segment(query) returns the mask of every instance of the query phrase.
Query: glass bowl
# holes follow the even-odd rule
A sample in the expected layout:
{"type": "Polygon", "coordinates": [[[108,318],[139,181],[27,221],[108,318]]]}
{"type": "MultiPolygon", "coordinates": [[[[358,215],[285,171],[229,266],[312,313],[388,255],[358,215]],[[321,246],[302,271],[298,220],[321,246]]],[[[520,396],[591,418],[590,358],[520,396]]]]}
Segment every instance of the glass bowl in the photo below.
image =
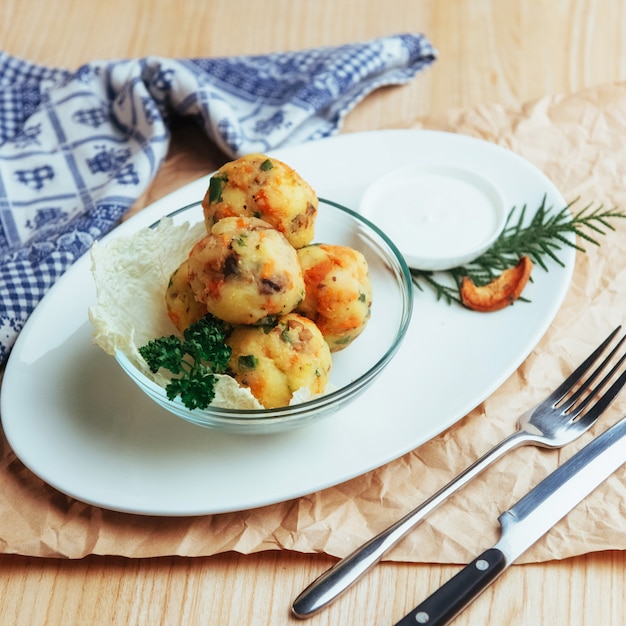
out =
{"type": "MultiPolygon", "coordinates": [[[[273,433],[299,427],[335,413],[365,390],[390,361],[400,346],[410,322],[413,303],[413,291],[409,269],[402,255],[391,240],[377,227],[359,214],[332,201],[320,199],[316,222],[314,242],[349,246],[363,253],[368,263],[372,286],[373,300],[371,317],[363,333],[345,349],[333,354],[333,365],[330,380],[332,391],[302,403],[269,410],[243,410],[212,407],[190,410],[178,398],[172,401],[167,398],[165,389],[142,372],[128,355],[118,350],[115,355],[119,364],[135,383],[153,400],[165,409],[183,419],[200,426],[236,433],[255,434],[273,433]]],[[[195,203],[180,209],[169,215],[176,224],[186,222],[194,224],[203,220],[201,203],[195,203]]]]}

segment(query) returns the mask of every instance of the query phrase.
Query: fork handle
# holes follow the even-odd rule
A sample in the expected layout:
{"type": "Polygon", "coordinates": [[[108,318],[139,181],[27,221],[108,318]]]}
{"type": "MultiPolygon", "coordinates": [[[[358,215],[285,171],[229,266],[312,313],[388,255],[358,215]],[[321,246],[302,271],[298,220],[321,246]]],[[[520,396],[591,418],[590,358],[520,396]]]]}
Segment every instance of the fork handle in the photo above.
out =
{"type": "Polygon", "coordinates": [[[523,431],[517,431],[503,440],[432,496],[402,518],[339,561],[309,585],[296,599],[292,605],[292,613],[295,617],[303,619],[309,617],[326,606],[345,591],[371,568],[412,529],[440,504],[507,452],[532,440],[531,436],[523,431]]]}

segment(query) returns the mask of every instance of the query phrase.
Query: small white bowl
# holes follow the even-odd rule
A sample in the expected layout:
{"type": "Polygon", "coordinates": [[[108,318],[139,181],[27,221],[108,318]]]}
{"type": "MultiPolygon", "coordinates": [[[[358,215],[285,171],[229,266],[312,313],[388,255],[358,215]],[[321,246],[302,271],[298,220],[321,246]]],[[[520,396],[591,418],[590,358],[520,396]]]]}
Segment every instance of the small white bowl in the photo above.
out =
{"type": "Polygon", "coordinates": [[[445,270],[464,265],[474,260],[491,247],[503,230],[507,217],[506,203],[502,193],[493,183],[472,170],[454,166],[414,164],[393,171],[374,181],[367,189],[362,197],[359,212],[385,231],[398,247],[411,268],[430,271],[445,270]]]}

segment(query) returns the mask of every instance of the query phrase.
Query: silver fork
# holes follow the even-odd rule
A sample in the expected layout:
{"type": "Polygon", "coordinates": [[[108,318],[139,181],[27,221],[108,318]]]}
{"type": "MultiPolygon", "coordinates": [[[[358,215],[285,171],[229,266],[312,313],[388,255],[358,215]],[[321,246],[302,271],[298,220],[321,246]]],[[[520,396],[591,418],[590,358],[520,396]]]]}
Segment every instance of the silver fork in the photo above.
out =
{"type": "Polygon", "coordinates": [[[432,496],[391,526],[339,561],[307,587],[296,599],[291,607],[293,615],[301,619],[309,617],[329,604],[370,569],[396,544],[428,514],[464,485],[507,452],[522,445],[534,445],[549,448],[559,448],[575,440],[591,427],[626,383],[626,370],[621,374],[602,396],[597,396],[615,375],[626,358],[626,353],[620,357],[593,389],[589,388],[607,368],[626,338],[622,337],[609,353],[583,381],[583,378],[597,362],[620,330],[619,326],[589,355],[561,385],[542,402],[519,417],[517,431],[507,437],[432,496]]]}

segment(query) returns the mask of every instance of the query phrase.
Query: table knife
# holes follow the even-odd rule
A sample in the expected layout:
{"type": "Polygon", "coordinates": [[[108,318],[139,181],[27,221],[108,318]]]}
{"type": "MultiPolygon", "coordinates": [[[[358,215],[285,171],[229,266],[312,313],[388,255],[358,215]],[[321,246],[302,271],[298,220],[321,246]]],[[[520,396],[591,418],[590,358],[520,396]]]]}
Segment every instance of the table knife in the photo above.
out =
{"type": "Polygon", "coordinates": [[[441,626],[448,623],[504,572],[508,566],[517,559],[572,509],[626,461],[626,416],[588,444],[543,480],[511,508],[500,515],[501,536],[498,542],[475,559],[398,622],[395,626],[412,626],[423,624],[430,626],[441,626]]]}

